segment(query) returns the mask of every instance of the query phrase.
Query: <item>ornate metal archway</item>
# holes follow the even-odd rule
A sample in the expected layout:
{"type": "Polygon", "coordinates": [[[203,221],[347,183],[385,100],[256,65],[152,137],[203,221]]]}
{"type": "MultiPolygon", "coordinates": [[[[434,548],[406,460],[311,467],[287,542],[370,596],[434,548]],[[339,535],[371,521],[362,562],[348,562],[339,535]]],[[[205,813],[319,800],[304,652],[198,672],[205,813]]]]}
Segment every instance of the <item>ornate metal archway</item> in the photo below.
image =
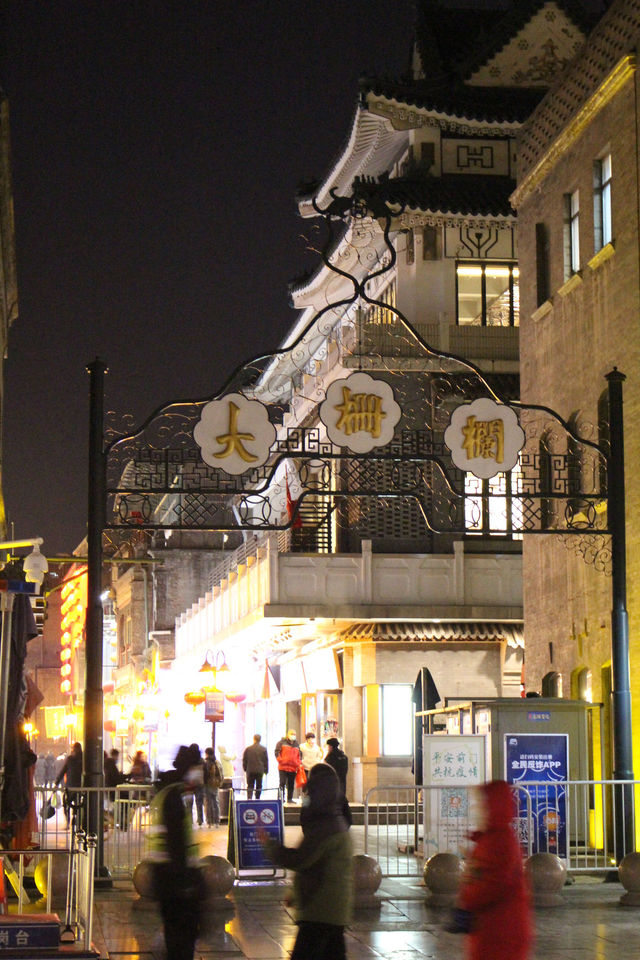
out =
{"type": "MultiPolygon", "coordinates": [[[[555,533],[576,544],[584,559],[613,577],[614,769],[615,779],[631,779],[630,705],[625,587],[622,374],[609,373],[609,414],[598,427],[569,424],[548,406],[520,404],[508,377],[487,376],[476,364],[428,344],[425,331],[411,325],[388,293],[397,255],[390,237],[403,207],[382,199],[376,183],[357,183],[351,198],[337,198],[318,214],[324,232],[319,244],[324,283],[306,282],[309,300],[324,298],[290,344],[271,354],[253,359],[236,370],[220,392],[206,399],[171,402],[154,411],[140,428],[128,434],[104,428],[102,399],[104,364],[98,359],[91,364],[91,417],[89,515],[89,606],[87,624],[86,752],[88,786],[98,784],[102,767],[101,561],[103,531],[157,530],[262,532],[299,528],[301,522],[318,530],[330,524],[339,531],[366,528],[372,512],[404,511],[416,538],[455,539],[469,534],[510,537],[555,533]],[[470,481],[470,470],[455,455],[447,432],[455,410],[482,401],[493,411],[487,418],[465,417],[462,432],[467,459],[480,464],[479,481],[470,481]],[[496,425],[508,411],[523,437],[517,458],[501,469],[506,424],[496,425]],[[491,461],[492,472],[482,473],[482,461],[491,461]]],[[[623,839],[634,829],[626,806],[623,839]]]]}

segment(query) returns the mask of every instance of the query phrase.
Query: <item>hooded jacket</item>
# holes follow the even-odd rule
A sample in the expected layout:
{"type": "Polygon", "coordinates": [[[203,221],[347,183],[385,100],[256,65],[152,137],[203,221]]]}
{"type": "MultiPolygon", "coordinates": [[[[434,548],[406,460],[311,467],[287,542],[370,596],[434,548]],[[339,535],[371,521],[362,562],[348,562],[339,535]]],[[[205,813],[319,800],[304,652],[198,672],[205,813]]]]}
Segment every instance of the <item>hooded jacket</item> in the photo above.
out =
{"type": "Polygon", "coordinates": [[[461,888],[460,906],[473,914],[472,931],[469,937],[469,960],[527,960],[533,941],[530,900],[523,867],[523,858],[513,827],[515,804],[512,789],[505,781],[492,781],[482,786],[487,812],[485,829],[474,836],[476,844],[466,867],[461,888]]]}
{"type": "Polygon", "coordinates": [[[343,799],[335,772],[324,762],[313,766],[310,772],[300,817],[303,839],[298,848],[290,848],[268,841],[266,847],[269,856],[275,864],[296,871],[294,882],[294,903],[297,921],[326,923],[344,927],[350,920],[352,893],[352,846],[348,824],[342,812],[343,799]]]}

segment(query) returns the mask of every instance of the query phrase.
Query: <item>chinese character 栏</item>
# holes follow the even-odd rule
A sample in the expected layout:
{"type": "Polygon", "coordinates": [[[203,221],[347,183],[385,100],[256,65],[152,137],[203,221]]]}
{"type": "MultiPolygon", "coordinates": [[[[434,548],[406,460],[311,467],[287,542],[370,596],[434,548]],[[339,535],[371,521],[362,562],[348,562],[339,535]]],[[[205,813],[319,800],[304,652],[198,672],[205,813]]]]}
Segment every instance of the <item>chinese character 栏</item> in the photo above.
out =
{"type": "Polygon", "coordinates": [[[463,429],[464,442],[462,446],[470,459],[481,458],[494,460],[498,463],[502,463],[504,459],[504,423],[502,419],[498,419],[490,421],[479,421],[473,416],[469,416],[466,421],[466,425],[463,429]]]}

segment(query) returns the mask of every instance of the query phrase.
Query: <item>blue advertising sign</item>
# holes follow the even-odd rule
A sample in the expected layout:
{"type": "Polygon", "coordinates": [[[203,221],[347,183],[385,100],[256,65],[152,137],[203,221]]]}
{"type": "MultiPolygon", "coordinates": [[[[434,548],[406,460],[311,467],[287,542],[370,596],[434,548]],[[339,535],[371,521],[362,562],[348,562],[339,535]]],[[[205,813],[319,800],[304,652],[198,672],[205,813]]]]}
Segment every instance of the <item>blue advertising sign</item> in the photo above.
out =
{"type": "Polygon", "coordinates": [[[563,858],[567,858],[566,783],[568,776],[568,734],[505,734],[505,778],[508,782],[526,788],[518,792],[519,835],[524,847],[528,844],[528,830],[527,793],[531,799],[532,835],[532,853],[549,852],[563,858]]]}
{"type": "Polygon", "coordinates": [[[254,870],[261,869],[274,870],[274,865],[265,855],[259,836],[264,831],[271,839],[283,843],[283,811],[282,802],[279,798],[274,800],[235,800],[235,819],[237,861],[236,866],[238,870],[254,870]]]}

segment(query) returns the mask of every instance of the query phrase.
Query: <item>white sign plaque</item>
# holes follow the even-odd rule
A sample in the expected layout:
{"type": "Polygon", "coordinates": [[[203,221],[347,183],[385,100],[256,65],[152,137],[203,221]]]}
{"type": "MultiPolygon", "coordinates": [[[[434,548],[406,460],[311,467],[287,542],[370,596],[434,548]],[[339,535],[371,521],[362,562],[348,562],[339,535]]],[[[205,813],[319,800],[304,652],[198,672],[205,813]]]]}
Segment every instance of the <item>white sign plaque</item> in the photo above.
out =
{"type": "Polygon", "coordinates": [[[240,394],[229,394],[221,399],[209,402],[203,408],[200,420],[194,429],[194,439],[200,448],[202,458],[208,465],[219,468],[232,475],[237,475],[265,463],[276,436],[276,430],[269,420],[267,408],[260,402],[248,399],[240,394]]]}
{"type": "Polygon", "coordinates": [[[326,398],[320,406],[319,415],[326,427],[329,439],[338,446],[346,447],[355,453],[366,453],[377,447],[384,446],[392,440],[395,428],[401,416],[401,408],[395,401],[392,387],[385,381],[376,379],[365,373],[357,372],[344,379],[333,382],[328,389],[326,398]]]}

